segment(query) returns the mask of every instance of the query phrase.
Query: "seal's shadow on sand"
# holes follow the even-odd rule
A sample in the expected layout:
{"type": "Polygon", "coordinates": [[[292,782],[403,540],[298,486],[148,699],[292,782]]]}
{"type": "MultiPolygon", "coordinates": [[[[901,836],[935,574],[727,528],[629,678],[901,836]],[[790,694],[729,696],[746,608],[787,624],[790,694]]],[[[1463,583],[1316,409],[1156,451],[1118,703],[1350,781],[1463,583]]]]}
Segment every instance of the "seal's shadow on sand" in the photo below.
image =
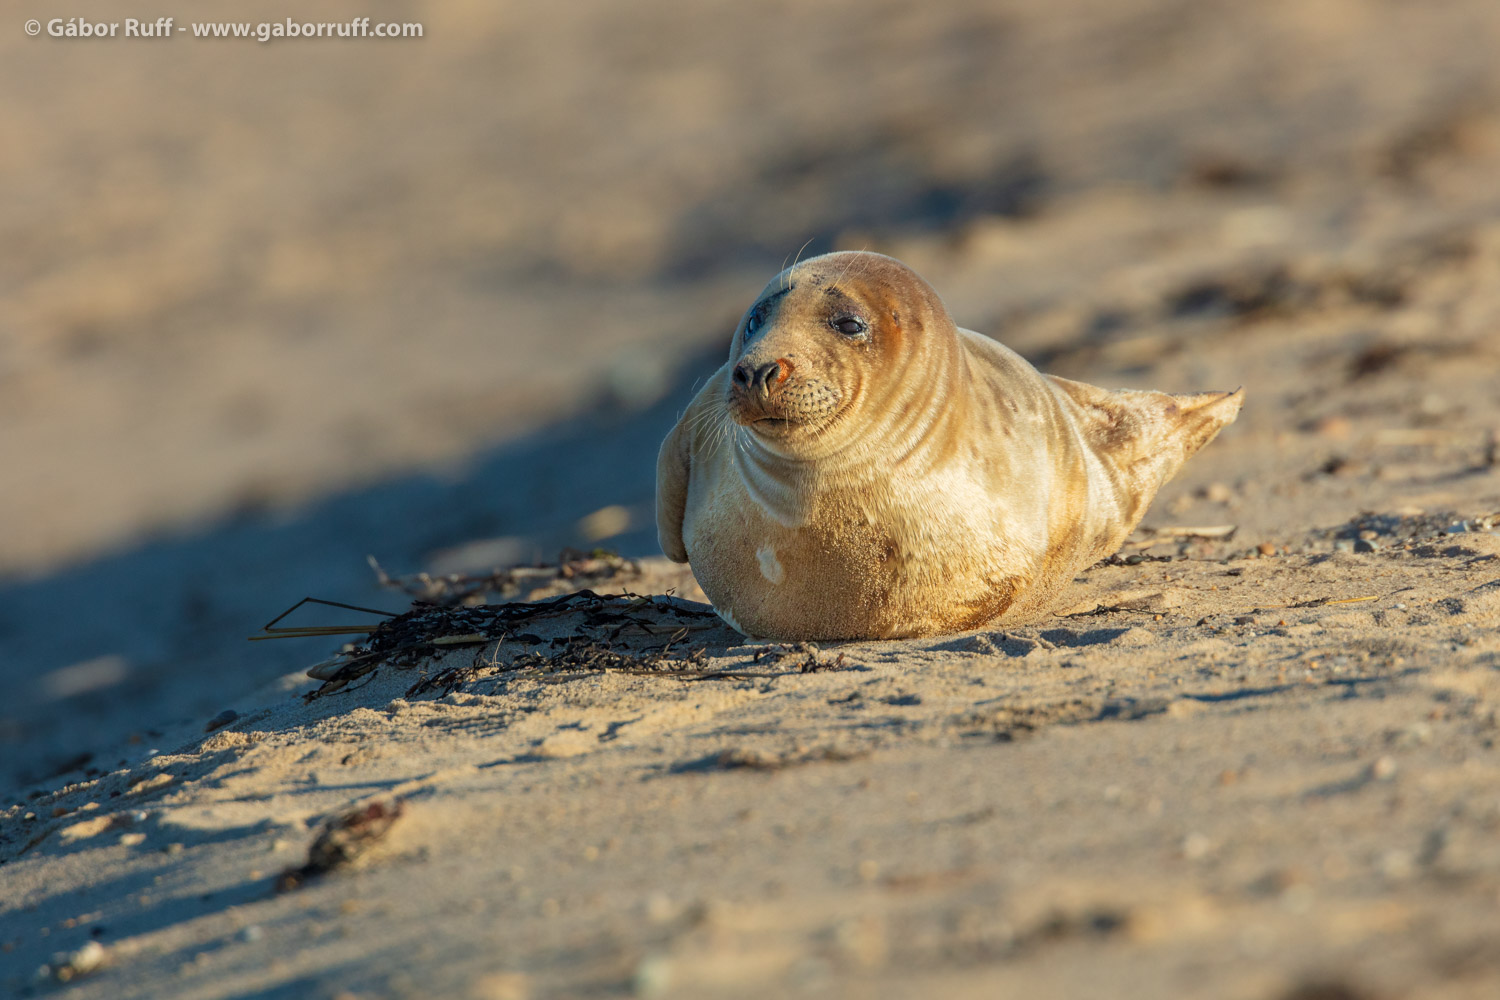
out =
{"type": "Polygon", "coordinates": [[[206,712],[205,719],[236,696],[329,653],[330,641],[246,642],[244,638],[281,610],[308,594],[398,612],[408,604],[404,595],[378,589],[365,557],[373,554],[390,572],[416,572],[434,552],[484,537],[517,539],[519,561],[555,558],[561,546],[582,543],[578,520],[608,505],[621,505],[631,513],[628,530],[599,542],[628,556],[658,552],[653,515],[656,450],[696,387],[724,361],[718,346],[681,362],[678,379],[653,406],[632,410],[611,401],[524,438],[495,447],[447,475],[423,472],[351,490],[292,511],[243,513],[192,532],[146,541],[132,549],[48,574],[0,582],[0,679],[9,695],[0,715],[0,751],[4,778],[25,783],[88,764],[87,751],[138,732],[148,744],[153,735],[143,727],[206,712]],[[121,701],[138,703],[143,711],[132,722],[121,701]]]}

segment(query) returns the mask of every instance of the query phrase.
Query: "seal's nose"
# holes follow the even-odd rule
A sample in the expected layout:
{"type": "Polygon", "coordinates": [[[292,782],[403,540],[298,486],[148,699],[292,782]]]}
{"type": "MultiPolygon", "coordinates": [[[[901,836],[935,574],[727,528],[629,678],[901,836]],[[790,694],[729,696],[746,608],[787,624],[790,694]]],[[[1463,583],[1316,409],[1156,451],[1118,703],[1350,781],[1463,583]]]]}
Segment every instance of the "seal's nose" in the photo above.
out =
{"type": "Polygon", "coordinates": [[[788,376],[791,365],[779,359],[756,367],[747,361],[740,362],[733,370],[732,377],[734,383],[744,391],[757,393],[763,397],[769,396],[788,376]]]}

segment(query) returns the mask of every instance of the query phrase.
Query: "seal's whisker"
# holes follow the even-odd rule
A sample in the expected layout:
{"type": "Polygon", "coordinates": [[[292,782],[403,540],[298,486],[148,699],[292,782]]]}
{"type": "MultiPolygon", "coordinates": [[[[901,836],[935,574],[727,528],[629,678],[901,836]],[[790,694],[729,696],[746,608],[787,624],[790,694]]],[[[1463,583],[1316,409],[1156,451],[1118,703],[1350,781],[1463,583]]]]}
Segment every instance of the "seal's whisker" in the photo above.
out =
{"type": "Polygon", "coordinates": [[[712,432],[710,447],[716,450],[722,446],[727,439],[733,426],[732,422],[729,418],[727,412],[721,412],[712,432]]]}
{"type": "Polygon", "coordinates": [[[838,276],[829,286],[830,288],[835,286],[847,276],[855,263],[861,261],[863,257],[868,251],[868,243],[859,252],[850,254],[845,266],[838,276]]]}
{"type": "Polygon", "coordinates": [[[808,247],[815,237],[809,237],[799,249],[793,259],[792,264],[790,269],[784,269],[783,291],[790,287],[790,278],[789,271],[796,268],[802,252],[808,247]]]}
{"type": "Polygon", "coordinates": [[[724,442],[734,424],[726,408],[720,407],[703,408],[695,413],[689,425],[694,437],[702,440],[705,451],[716,451],[724,442]]]}

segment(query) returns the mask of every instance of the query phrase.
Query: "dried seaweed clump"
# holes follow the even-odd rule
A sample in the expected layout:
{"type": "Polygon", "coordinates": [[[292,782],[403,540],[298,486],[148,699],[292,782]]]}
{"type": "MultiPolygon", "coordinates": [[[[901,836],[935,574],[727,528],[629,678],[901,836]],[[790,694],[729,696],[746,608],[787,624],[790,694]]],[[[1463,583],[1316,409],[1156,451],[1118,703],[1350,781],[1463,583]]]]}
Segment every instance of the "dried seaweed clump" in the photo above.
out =
{"type": "MultiPolygon", "coordinates": [[[[503,669],[512,672],[524,671],[545,676],[549,680],[560,680],[581,674],[607,672],[685,677],[704,679],[731,676],[724,672],[707,670],[706,665],[706,649],[701,646],[681,655],[672,651],[673,642],[685,638],[685,630],[679,630],[662,647],[640,653],[620,649],[580,636],[572,636],[552,640],[552,646],[562,646],[557,652],[528,651],[515,655],[503,669]]],[[[475,680],[497,673],[501,668],[492,662],[477,662],[469,665],[451,668],[415,684],[405,693],[408,698],[432,691],[447,693],[475,680]]],[[[733,676],[748,676],[736,672],[733,676]]]]}
{"type": "Polygon", "coordinates": [[[363,643],[349,645],[340,654],[311,668],[308,675],[326,682],[308,698],[334,693],[384,664],[406,669],[427,661],[443,648],[480,645],[491,651],[488,658],[423,679],[408,692],[408,696],[434,690],[451,690],[465,682],[503,670],[566,673],[612,671],[654,673],[702,671],[702,651],[683,651],[683,643],[691,634],[724,627],[710,607],[666,596],[604,595],[583,590],[542,601],[478,606],[439,606],[420,604],[375,626],[363,643]],[[501,650],[508,646],[552,646],[557,652],[524,652],[501,662],[501,650]],[[649,645],[643,649],[624,648],[625,639],[644,637],[649,645]],[[548,641],[531,630],[566,633],[548,641]]]}
{"type": "Polygon", "coordinates": [[[511,567],[478,574],[461,573],[438,575],[420,573],[403,576],[391,576],[371,557],[369,561],[381,586],[402,591],[422,603],[442,607],[483,604],[489,601],[510,601],[520,598],[533,602],[562,586],[573,588],[639,581],[643,575],[639,562],[600,548],[584,552],[566,549],[556,564],[511,567]]]}

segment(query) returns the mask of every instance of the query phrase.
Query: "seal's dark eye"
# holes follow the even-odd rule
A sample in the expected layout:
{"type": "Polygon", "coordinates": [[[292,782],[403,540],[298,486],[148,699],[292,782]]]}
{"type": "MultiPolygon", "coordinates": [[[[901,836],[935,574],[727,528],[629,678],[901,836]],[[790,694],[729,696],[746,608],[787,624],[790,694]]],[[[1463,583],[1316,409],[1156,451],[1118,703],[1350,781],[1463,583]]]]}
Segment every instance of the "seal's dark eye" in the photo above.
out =
{"type": "Polygon", "coordinates": [[[866,324],[858,318],[850,316],[840,316],[830,320],[830,324],[839,332],[845,336],[854,337],[864,334],[867,329],[866,324]]]}
{"type": "Polygon", "coordinates": [[[753,336],[758,330],[762,324],[763,320],[760,311],[756,310],[749,315],[746,324],[746,337],[753,336]]]}

